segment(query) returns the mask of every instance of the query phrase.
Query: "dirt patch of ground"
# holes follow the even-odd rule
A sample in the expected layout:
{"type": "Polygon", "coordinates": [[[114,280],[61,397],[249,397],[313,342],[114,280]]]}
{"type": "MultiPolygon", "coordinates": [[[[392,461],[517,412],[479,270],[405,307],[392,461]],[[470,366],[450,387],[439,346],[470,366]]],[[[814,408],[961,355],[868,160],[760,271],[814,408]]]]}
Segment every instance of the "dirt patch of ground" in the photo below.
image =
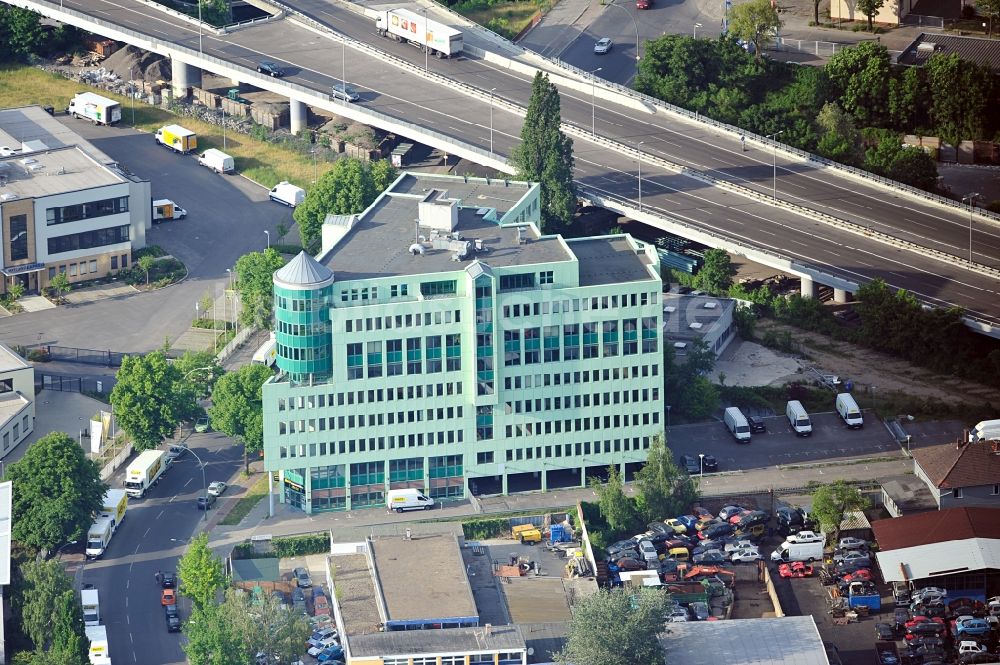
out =
{"type": "Polygon", "coordinates": [[[844,381],[853,381],[855,393],[877,394],[900,393],[916,399],[935,399],[950,403],[981,404],[987,402],[1000,403],[1000,390],[954,377],[940,375],[897,358],[845,342],[835,340],[825,335],[806,331],[769,320],[760,320],[756,332],[759,337],[769,330],[779,333],[789,332],[799,353],[804,356],[803,364],[819,369],[823,373],[836,374],[844,381]]]}

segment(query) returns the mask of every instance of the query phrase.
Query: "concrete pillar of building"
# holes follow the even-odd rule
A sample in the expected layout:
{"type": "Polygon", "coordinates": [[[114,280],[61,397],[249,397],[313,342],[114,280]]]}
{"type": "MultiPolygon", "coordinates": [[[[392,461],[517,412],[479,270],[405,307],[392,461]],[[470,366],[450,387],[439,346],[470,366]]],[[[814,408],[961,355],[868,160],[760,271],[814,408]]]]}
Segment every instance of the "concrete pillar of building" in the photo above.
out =
{"type": "Polygon", "coordinates": [[[175,99],[185,99],[188,95],[190,86],[201,87],[201,70],[194,66],[182,62],[176,59],[172,59],[171,64],[171,71],[172,75],[171,86],[175,99]]]}
{"type": "Polygon", "coordinates": [[[542,470],[540,471],[541,481],[541,489],[543,492],[547,491],[547,472],[545,469],[544,464],[542,470]]]}
{"type": "Polygon", "coordinates": [[[241,81],[239,79],[231,78],[229,83],[233,86],[237,87],[241,85],[241,81]]]}
{"type": "Polygon", "coordinates": [[[621,477],[624,482],[626,471],[626,463],[623,461],[620,465],[620,469],[619,469],[621,476],[621,477]]]}
{"type": "Polygon", "coordinates": [[[838,289],[834,288],[834,303],[848,303],[852,301],[852,294],[844,289],[838,289]]]}
{"type": "Polygon", "coordinates": [[[508,495],[508,475],[505,469],[501,474],[502,484],[502,488],[501,495],[508,495]]]}
{"type": "Polygon", "coordinates": [[[801,277],[801,296],[804,298],[815,298],[815,285],[812,279],[807,277],[801,277]]]}
{"type": "Polygon", "coordinates": [[[273,471],[265,471],[268,475],[268,517],[274,517],[274,499],[273,476],[273,471]]]}
{"type": "Polygon", "coordinates": [[[580,487],[584,488],[587,487],[586,464],[580,467],[580,487]]]}
{"type": "Polygon", "coordinates": [[[305,103],[298,101],[294,99],[290,99],[290,130],[292,134],[297,134],[307,129],[307,107],[305,103]]]}
{"type": "Polygon", "coordinates": [[[303,484],[305,493],[303,506],[306,514],[312,514],[311,495],[311,467],[305,467],[304,472],[303,484]]]}

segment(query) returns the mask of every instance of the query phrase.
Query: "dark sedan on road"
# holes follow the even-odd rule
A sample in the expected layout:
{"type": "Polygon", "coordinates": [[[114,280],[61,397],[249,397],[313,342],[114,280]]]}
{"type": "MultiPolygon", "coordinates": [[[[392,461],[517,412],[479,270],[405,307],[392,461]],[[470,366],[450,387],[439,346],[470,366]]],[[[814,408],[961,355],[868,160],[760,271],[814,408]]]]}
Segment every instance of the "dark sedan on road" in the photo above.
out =
{"type": "Polygon", "coordinates": [[[767,429],[763,419],[757,416],[747,416],[747,420],[751,431],[751,433],[766,433],[767,429]]]}
{"type": "Polygon", "coordinates": [[[216,496],[209,494],[205,496],[199,496],[197,499],[197,508],[200,510],[207,510],[211,508],[216,501],[216,496]]]}
{"type": "Polygon", "coordinates": [[[168,632],[180,632],[181,628],[181,623],[177,607],[175,604],[165,606],[165,619],[168,632]]]}
{"type": "Polygon", "coordinates": [[[261,61],[257,67],[257,72],[265,74],[274,77],[282,77],[284,72],[279,64],[269,61],[261,61]]]}
{"type": "Polygon", "coordinates": [[[175,573],[171,571],[167,571],[162,574],[162,580],[161,584],[162,588],[176,588],[176,577],[175,573]]]}

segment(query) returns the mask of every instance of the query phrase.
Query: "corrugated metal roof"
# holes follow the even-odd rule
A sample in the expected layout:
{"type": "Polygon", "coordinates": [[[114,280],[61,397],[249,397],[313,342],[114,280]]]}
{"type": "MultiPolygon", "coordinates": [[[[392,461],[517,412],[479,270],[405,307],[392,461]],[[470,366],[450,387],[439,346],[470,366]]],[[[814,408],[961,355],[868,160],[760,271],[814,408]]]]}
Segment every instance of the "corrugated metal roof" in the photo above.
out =
{"type": "Polygon", "coordinates": [[[948,55],[954,53],[958,54],[961,58],[989,66],[994,73],[1000,73],[1000,41],[971,37],[921,33],[913,42],[902,51],[897,60],[899,64],[923,66],[930,57],[937,53],[948,55]]]}
{"type": "Polygon", "coordinates": [[[824,645],[812,616],[790,616],[779,618],[742,619],[723,621],[668,623],[659,640],[665,654],[665,661],[673,665],[801,665],[829,665],[824,645]]]}
{"type": "MultiPolygon", "coordinates": [[[[1000,570],[1000,539],[992,538],[968,538],[968,539],[948,541],[877,552],[878,563],[886,582],[926,579],[959,573],[989,569],[1000,570]]],[[[895,520],[907,519],[902,517],[895,520]]]]}

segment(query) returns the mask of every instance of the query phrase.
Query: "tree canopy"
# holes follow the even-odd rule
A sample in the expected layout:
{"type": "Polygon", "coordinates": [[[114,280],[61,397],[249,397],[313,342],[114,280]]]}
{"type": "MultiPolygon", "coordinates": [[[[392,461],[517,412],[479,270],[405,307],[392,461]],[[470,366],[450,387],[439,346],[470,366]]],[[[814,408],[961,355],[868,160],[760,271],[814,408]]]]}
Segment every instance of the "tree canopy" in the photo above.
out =
{"type": "Polygon", "coordinates": [[[624,481],[620,471],[616,465],[610,465],[608,469],[608,480],[603,485],[598,478],[591,478],[591,486],[597,494],[600,512],[608,526],[615,531],[626,530],[636,523],[637,514],[633,501],[625,494],[624,481]]]}
{"type": "Polygon", "coordinates": [[[28,665],[88,665],[89,642],[84,634],[82,610],[71,580],[58,561],[27,560],[20,564],[11,603],[18,609],[21,630],[35,648],[33,652],[22,652],[16,655],[13,662],[28,665]]]}
{"type": "Polygon", "coordinates": [[[293,217],[299,225],[303,247],[314,248],[321,238],[322,225],[328,213],[338,215],[359,213],[366,209],[397,176],[397,170],[387,161],[364,162],[355,158],[343,158],[334,163],[333,168],[322,175],[319,180],[308,192],[303,202],[294,210],[293,217]]]}
{"type": "Polygon", "coordinates": [[[714,352],[700,341],[688,346],[682,362],[679,362],[672,345],[664,345],[664,399],[674,410],[674,415],[693,420],[700,420],[708,417],[719,408],[719,389],[704,376],[714,367],[715,359],[714,352]]]}
{"type": "Polygon", "coordinates": [[[729,11],[729,33],[732,37],[754,46],[754,58],[759,61],[763,51],[770,42],[774,41],[783,23],[780,18],[777,10],[770,0],[746,0],[748,1],[733,5],[729,11]]]}
{"type": "Polygon", "coordinates": [[[690,478],[686,471],[678,467],[670,450],[666,445],[665,438],[662,434],[654,437],[649,448],[646,465],[635,474],[635,484],[638,509],[643,513],[643,518],[647,521],[660,521],[666,518],[686,513],[697,500],[700,494],[694,480],[690,478]]]}
{"type": "Polygon", "coordinates": [[[874,17],[879,11],[884,4],[886,0],[857,0],[856,7],[863,15],[867,17],[869,31],[874,31],[873,21],[874,17]]]}
{"type": "Polygon", "coordinates": [[[870,504],[858,488],[848,485],[844,480],[838,480],[831,483],[822,485],[812,492],[812,513],[827,534],[832,533],[834,543],[839,539],[840,528],[846,513],[867,508],[870,504]]]}
{"type": "Polygon", "coordinates": [[[226,578],[221,559],[212,552],[208,545],[208,537],[206,533],[201,533],[192,540],[187,550],[178,562],[177,574],[180,585],[179,591],[191,599],[195,609],[203,610],[209,605],[217,602],[217,594],[226,587],[226,578]]]}
{"type": "Polygon", "coordinates": [[[532,91],[521,133],[521,142],[514,150],[511,156],[511,162],[516,168],[519,179],[540,183],[541,211],[541,228],[544,233],[558,233],[566,229],[572,221],[577,202],[573,175],[574,161],[572,140],[563,133],[561,126],[560,98],[557,89],[549,80],[547,74],[537,72],[532,83],[532,91]]]}
{"type": "Polygon", "coordinates": [[[837,103],[829,102],[821,110],[817,118],[820,137],[816,150],[823,156],[845,164],[855,165],[861,161],[860,135],[851,117],[843,111],[837,103]]]}
{"type": "Polygon", "coordinates": [[[100,509],[107,486],[101,479],[96,463],[86,458],[81,447],[75,439],[62,432],[53,432],[41,438],[28,448],[23,457],[6,468],[4,479],[13,482],[12,509],[16,517],[12,525],[12,539],[34,550],[51,551],[70,541],[84,539],[92,521],[93,513],[100,509]]]}
{"type": "Polygon", "coordinates": [[[990,114],[991,102],[994,98],[996,82],[987,65],[980,65],[972,61],[963,59],[956,54],[935,53],[928,60],[925,66],[930,96],[930,119],[940,136],[956,147],[960,141],[982,138],[986,134],[988,118],[996,125],[996,114],[990,114]]]}
{"type": "Polygon", "coordinates": [[[270,368],[260,364],[249,364],[234,372],[226,374],[219,379],[212,394],[213,405],[209,408],[209,414],[213,428],[244,443],[244,462],[247,467],[248,455],[258,453],[263,447],[262,386],[273,374],[270,368]]]}
{"type": "Polygon", "coordinates": [[[710,249],[704,252],[703,263],[694,279],[694,286],[715,295],[725,295],[733,284],[733,277],[736,273],[736,269],[732,264],[729,254],[724,249],[710,249]]]}
{"type": "Polygon", "coordinates": [[[635,589],[616,588],[609,590],[600,589],[595,593],[584,596],[574,604],[566,645],[563,651],[555,655],[556,662],[566,665],[661,665],[664,661],[663,652],[657,637],[663,629],[664,616],[669,602],[669,595],[657,589],[635,589]]]}
{"type": "Polygon", "coordinates": [[[200,411],[195,398],[197,392],[184,378],[178,366],[168,363],[163,351],[156,351],[143,356],[126,356],[117,374],[117,382],[110,397],[118,424],[130,437],[136,450],[141,451],[156,447],[173,432],[179,422],[194,417],[200,411]]]}
{"type": "Polygon", "coordinates": [[[285,264],[284,258],[273,248],[269,248],[261,252],[251,252],[242,256],[237,260],[235,268],[237,277],[236,287],[239,292],[241,305],[240,320],[244,325],[263,328],[269,327],[273,311],[273,274],[285,264]]]}
{"type": "Polygon", "coordinates": [[[184,380],[198,398],[204,398],[209,396],[215,383],[225,372],[219,363],[216,355],[209,350],[199,351],[188,350],[181,357],[176,359],[174,363],[184,380]]]}

